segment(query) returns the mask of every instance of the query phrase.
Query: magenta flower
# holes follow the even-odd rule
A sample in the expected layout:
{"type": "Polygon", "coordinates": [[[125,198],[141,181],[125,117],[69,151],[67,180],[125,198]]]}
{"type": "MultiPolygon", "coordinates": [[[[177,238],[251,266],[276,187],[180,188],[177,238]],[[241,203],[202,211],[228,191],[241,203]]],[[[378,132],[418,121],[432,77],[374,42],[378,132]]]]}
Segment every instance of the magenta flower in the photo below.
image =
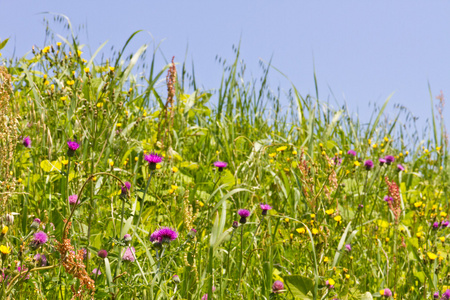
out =
{"type": "Polygon", "coordinates": [[[131,183],[127,181],[127,182],[124,183],[124,186],[121,187],[122,195],[127,195],[127,193],[131,188],[131,183]]]}
{"type": "Polygon", "coordinates": [[[250,211],[249,211],[245,209],[242,209],[238,210],[238,213],[241,218],[239,222],[242,224],[245,224],[247,222],[246,219],[246,218],[250,216],[250,211]]]}
{"type": "Polygon", "coordinates": [[[432,226],[433,226],[433,229],[438,229],[440,224],[438,223],[440,222],[434,222],[432,226]]]}
{"type": "Polygon", "coordinates": [[[381,166],[382,166],[387,162],[386,159],[382,158],[379,158],[380,167],[381,166]]]}
{"type": "Polygon", "coordinates": [[[38,229],[41,222],[42,221],[38,218],[35,218],[31,224],[30,227],[33,229],[38,229]]]}
{"type": "Polygon", "coordinates": [[[403,171],[406,169],[400,164],[398,164],[397,167],[398,171],[403,171]]]}
{"type": "Polygon", "coordinates": [[[23,144],[26,148],[31,148],[31,138],[28,136],[24,138],[22,142],[23,144]]]}
{"type": "Polygon", "coordinates": [[[267,211],[273,208],[271,206],[267,204],[262,204],[261,202],[260,206],[262,210],[262,215],[267,215],[267,211]]]}
{"type": "Polygon", "coordinates": [[[350,252],[352,249],[350,244],[346,244],[345,247],[348,252],[350,252]]]}
{"type": "Polygon", "coordinates": [[[71,141],[70,139],[67,143],[68,147],[68,151],[67,154],[69,157],[73,157],[75,153],[75,151],[81,146],[75,141],[71,141]]]}
{"type": "Polygon", "coordinates": [[[387,164],[389,165],[395,161],[395,157],[390,155],[386,155],[384,159],[385,159],[387,164]]]}
{"type": "Polygon", "coordinates": [[[47,259],[45,255],[43,254],[39,254],[39,253],[34,256],[34,259],[39,266],[39,264],[43,267],[47,265],[47,259]]]}
{"type": "Polygon", "coordinates": [[[135,253],[135,248],[133,247],[127,247],[127,248],[122,258],[123,262],[124,261],[134,262],[135,260],[133,253],[134,255],[135,253]]]}
{"type": "Polygon", "coordinates": [[[284,286],[283,282],[282,282],[278,280],[274,282],[272,288],[272,292],[276,294],[278,293],[282,293],[284,290],[284,286]]]}
{"type": "Polygon", "coordinates": [[[367,170],[371,170],[373,168],[374,164],[372,160],[366,160],[364,163],[364,165],[366,169],[367,170]]]}
{"type": "Polygon", "coordinates": [[[218,161],[216,162],[214,162],[214,166],[218,168],[219,172],[222,172],[224,168],[226,168],[228,164],[226,162],[218,161]]]}
{"type": "Polygon", "coordinates": [[[387,289],[384,289],[384,294],[383,296],[387,298],[387,297],[391,297],[392,295],[392,293],[390,289],[389,288],[385,288],[387,289]]]}
{"type": "Polygon", "coordinates": [[[352,150],[350,150],[346,153],[349,155],[356,156],[357,152],[356,154],[356,151],[352,150]]]}
{"type": "Polygon", "coordinates": [[[434,300],[435,299],[438,299],[440,295],[439,296],[439,292],[435,292],[433,295],[434,300]]]}
{"type": "Polygon", "coordinates": [[[69,196],[68,200],[70,205],[77,205],[79,203],[78,199],[78,195],[76,194],[69,196]]]}
{"type": "Polygon", "coordinates": [[[131,242],[132,239],[130,234],[125,234],[123,238],[125,240],[123,241],[127,243],[131,242]]]}
{"type": "Polygon", "coordinates": [[[96,269],[93,269],[92,273],[95,275],[101,275],[102,274],[100,270],[101,269],[94,268],[96,269]]]}
{"type": "Polygon", "coordinates": [[[172,280],[177,284],[181,282],[181,281],[178,275],[174,274],[176,275],[173,275],[172,280]]]}
{"type": "Polygon", "coordinates": [[[169,243],[173,241],[178,237],[178,233],[173,229],[168,227],[163,227],[153,232],[150,237],[150,241],[153,242],[165,243],[169,243]]]}
{"type": "Polygon", "coordinates": [[[36,249],[40,246],[44,244],[48,241],[48,237],[47,234],[42,231],[41,231],[34,233],[34,239],[30,242],[30,246],[34,249],[36,249]]]}
{"type": "MultiPolygon", "coordinates": [[[[28,268],[19,266],[17,267],[17,271],[22,272],[25,274],[26,274],[26,271],[28,271],[28,268]]],[[[25,278],[25,275],[21,275],[21,277],[25,279],[26,280],[28,280],[30,278],[30,274],[28,273],[28,276],[27,274],[25,278]]]]}
{"type": "Polygon", "coordinates": [[[450,225],[449,221],[444,221],[441,223],[441,227],[449,227],[449,223],[450,225]]]}
{"type": "Polygon", "coordinates": [[[393,201],[393,198],[389,196],[386,195],[384,198],[384,201],[389,202],[393,201]]]}
{"type": "Polygon", "coordinates": [[[103,259],[107,257],[108,256],[108,252],[105,250],[103,249],[98,251],[98,256],[103,259]]]}
{"type": "Polygon", "coordinates": [[[156,153],[153,153],[153,152],[149,154],[144,156],[144,160],[146,160],[149,164],[150,171],[151,170],[155,170],[156,168],[156,164],[161,162],[162,160],[162,156],[160,156],[156,153]]]}
{"type": "Polygon", "coordinates": [[[447,289],[443,294],[441,300],[449,300],[450,298],[450,289],[447,289]]]}

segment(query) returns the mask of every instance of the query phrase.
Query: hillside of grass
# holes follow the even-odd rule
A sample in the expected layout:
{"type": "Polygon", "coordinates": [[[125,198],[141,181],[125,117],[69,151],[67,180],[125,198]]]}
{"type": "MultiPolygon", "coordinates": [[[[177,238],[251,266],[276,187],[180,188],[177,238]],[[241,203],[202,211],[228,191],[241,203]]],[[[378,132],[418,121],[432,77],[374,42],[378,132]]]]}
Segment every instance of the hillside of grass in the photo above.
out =
{"type": "Polygon", "coordinates": [[[101,48],[90,57],[76,37],[51,41],[42,47],[33,47],[30,54],[21,58],[0,57],[0,166],[1,224],[0,245],[2,274],[0,288],[0,299],[370,299],[382,297],[396,299],[449,299],[449,180],[448,141],[442,116],[443,96],[431,95],[430,114],[434,121],[425,133],[416,129],[411,118],[401,119],[402,110],[397,110],[394,119],[385,118],[390,99],[377,109],[370,120],[360,120],[344,108],[336,109],[314,95],[304,95],[293,84],[285,100],[269,85],[268,73],[275,70],[265,65],[260,79],[248,79],[237,48],[235,58],[224,66],[222,80],[214,91],[201,90],[183,61],[172,60],[163,69],[156,69],[156,56],[144,45],[130,56],[123,56],[135,32],[117,54],[101,61],[97,56],[101,48]]]}

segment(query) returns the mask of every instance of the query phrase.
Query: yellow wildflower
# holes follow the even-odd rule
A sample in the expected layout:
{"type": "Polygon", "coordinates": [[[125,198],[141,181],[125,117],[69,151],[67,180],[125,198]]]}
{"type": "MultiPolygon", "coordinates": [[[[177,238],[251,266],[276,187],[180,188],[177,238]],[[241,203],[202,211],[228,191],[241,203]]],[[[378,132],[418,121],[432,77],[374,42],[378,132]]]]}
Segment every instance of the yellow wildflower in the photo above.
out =
{"type": "Polygon", "coordinates": [[[341,222],[342,218],[339,214],[338,216],[335,216],[334,219],[336,222],[341,222]]]}
{"type": "Polygon", "coordinates": [[[61,42],[58,42],[56,43],[58,48],[61,47],[61,42]]]}
{"type": "Polygon", "coordinates": [[[63,165],[67,165],[68,164],[68,160],[63,159],[61,162],[63,165]]]}
{"type": "Polygon", "coordinates": [[[7,233],[9,229],[8,226],[4,226],[2,230],[2,234],[5,235],[7,234],[5,233],[7,233]]]}
{"type": "Polygon", "coordinates": [[[390,141],[389,140],[387,137],[384,137],[384,140],[386,143],[390,141]]]}
{"type": "Polygon", "coordinates": [[[0,252],[4,255],[6,255],[10,253],[11,251],[11,249],[7,246],[1,245],[0,248],[0,252]]]}
{"type": "Polygon", "coordinates": [[[294,150],[292,153],[293,155],[297,155],[297,151],[294,150]]]}
{"type": "Polygon", "coordinates": [[[349,279],[350,277],[349,273],[348,275],[347,273],[345,276],[346,279],[349,279]]]}
{"type": "Polygon", "coordinates": [[[325,214],[332,215],[334,213],[334,209],[329,209],[325,211],[327,213],[325,214]]]}
{"type": "Polygon", "coordinates": [[[157,164],[156,167],[156,169],[161,169],[162,166],[159,164],[157,164]]]}
{"type": "Polygon", "coordinates": [[[68,97],[64,96],[60,98],[63,102],[67,100],[67,98],[68,97]]]}
{"type": "Polygon", "coordinates": [[[324,262],[328,262],[329,258],[328,260],[328,257],[325,256],[323,260],[324,262]]]}
{"type": "Polygon", "coordinates": [[[377,144],[375,144],[372,146],[375,150],[377,148],[377,144]]]}
{"type": "Polygon", "coordinates": [[[315,228],[312,229],[312,234],[315,235],[317,235],[319,232],[319,230],[315,228]]]}
{"type": "Polygon", "coordinates": [[[419,207],[422,206],[422,202],[420,201],[416,202],[415,201],[414,205],[417,209],[419,207]]]}
{"type": "Polygon", "coordinates": [[[305,232],[305,228],[297,228],[296,231],[300,234],[306,233],[305,232]]]}
{"type": "Polygon", "coordinates": [[[380,295],[383,296],[385,292],[385,290],[383,289],[379,291],[380,295]]]}
{"type": "Polygon", "coordinates": [[[315,218],[315,214],[311,214],[310,216],[312,220],[313,219],[315,218]]]}
{"type": "Polygon", "coordinates": [[[335,285],[335,281],[333,279],[329,278],[328,281],[329,285],[335,285]]]}
{"type": "Polygon", "coordinates": [[[440,216],[442,217],[446,217],[447,215],[447,213],[445,212],[440,212],[440,216]]]}
{"type": "Polygon", "coordinates": [[[65,83],[68,83],[66,84],[70,86],[74,85],[75,81],[73,80],[69,80],[65,83]]]}
{"type": "Polygon", "coordinates": [[[103,107],[104,103],[102,102],[98,102],[97,105],[98,109],[99,108],[103,107]]]}
{"type": "Polygon", "coordinates": [[[137,162],[138,161],[138,157],[135,157],[135,161],[137,162]]]}
{"type": "Polygon", "coordinates": [[[203,207],[204,205],[205,204],[201,201],[198,202],[198,203],[200,207],[203,207]]]}
{"type": "Polygon", "coordinates": [[[114,165],[114,161],[110,160],[108,161],[110,162],[108,162],[111,167],[115,166],[114,165]]]}
{"type": "Polygon", "coordinates": [[[358,167],[359,165],[360,167],[360,162],[358,161],[354,161],[354,166],[358,167]]]}
{"type": "Polygon", "coordinates": [[[90,72],[90,68],[89,67],[85,67],[87,68],[84,68],[85,73],[89,73],[90,72]]]}
{"type": "Polygon", "coordinates": [[[112,72],[114,72],[115,68],[111,66],[110,65],[109,70],[112,72]]]}
{"type": "Polygon", "coordinates": [[[122,125],[122,123],[118,123],[117,122],[116,127],[121,127],[122,125]]]}
{"type": "Polygon", "coordinates": [[[430,260],[435,260],[437,257],[437,255],[431,252],[427,252],[427,256],[428,256],[430,260]]]}
{"type": "Polygon", "coordinates": [[[272,158],[276,156],[276,153],[270,153],[269,156],[270,157],[272,158]]]}
{"type": "Polygon", "coordinates": [[[83,52],[79,50],[77,50],[78,57],[80,57],[83,52]]]}
{"type": "Polygon", "coordinates": [[[172,170],[174,173],[178,172],[178,169],[175,165],[172,169],[172,170]]]}

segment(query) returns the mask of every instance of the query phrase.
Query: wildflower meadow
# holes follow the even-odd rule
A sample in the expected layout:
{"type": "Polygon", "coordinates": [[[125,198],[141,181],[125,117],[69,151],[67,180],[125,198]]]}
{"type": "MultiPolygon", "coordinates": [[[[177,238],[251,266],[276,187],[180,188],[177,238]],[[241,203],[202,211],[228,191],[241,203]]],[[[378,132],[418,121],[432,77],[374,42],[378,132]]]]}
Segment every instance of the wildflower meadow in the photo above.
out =
{"type": "MultiPolygon", "coordinates": [[[[50,38],[42,47],[30,45],[30,52],[22,58],[0,57],[0,248],[1,256],[0,299],[375,299],[450,299],[449,236],[449,182],[448,139],[444,123],[444,95],[430,90],[430,126],[420,129],[404,107],[391,105],[390,99],[374,109],[371,119],[360,119],[346,107],[334,107],[316,95],[305,95],[293,85],[284,93],[269,85],[270,64],[262,64],[261,78],[249,77],[236,47],[233,60],[223,61],[223,75],[215,90],[202,90],[193,70],[182,60],[170,59],[162,69],[157,69],[157,52],[144,45],[127,55],[129,43],[138,32],[134,32],[121,50],[107,58],[98,56],[103,46],[91,54],[77,36],[50,38]]],[[[7,44],[0,40],[0,49],[7,44]]]]}

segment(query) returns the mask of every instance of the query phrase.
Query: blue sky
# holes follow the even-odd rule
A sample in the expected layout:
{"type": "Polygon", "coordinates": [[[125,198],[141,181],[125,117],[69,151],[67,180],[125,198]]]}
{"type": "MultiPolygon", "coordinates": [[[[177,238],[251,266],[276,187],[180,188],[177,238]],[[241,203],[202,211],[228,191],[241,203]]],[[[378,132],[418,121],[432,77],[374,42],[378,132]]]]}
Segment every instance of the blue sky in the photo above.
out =
{"type": "MultiPolygon", "coordinates": [[[[450,91],[450,27],[448,21],[450,2],[438,0],[429,1],[362,1],[237,1],[233,0],[221,1],[48,1],[0,0],[0,39],[11,38],[8,48],[2,50],[3,56],[24,55],[33,45],[44,46],[45,29],[42,12],[51,11],[67,15],[75,26],[86,24],[83,42],[88,43],[94,50],[105,41],[109,41],[105,49],[121,47],[132,32],[142,29],[148,32],[139,35],[129,49],[137,50],[141,44],[162,42],[161,48],[166,57],[176,56],[176,61],[181,62],[189,44],[189,59],[194,61],[197,80],[206,89],[218,87],[222,69],[214,59],[218,55],[229,60],[233,58],[232,45],[241,42],[241,52],[250,72],[257,78],[260,74],[258,60],[268,61],[272,57],[273,65],[287,75],[303,95],[314,94],[313,71],[315,67],[319,85],[321,99],[334,103],[334,96],[340,104],[347,103],[351,110],[364,118],[370,115],[369,102],[381,104],[393,92],[392,104],[396,103],[406,106],[424,124],[425,120],[431,117],[431,108],[428,81],[434,98],[442,90],[446,96],[450,91]]],[[[274,89],[279,85],[287,90],[289,83],[274,71],[270,83],[274,89]]],[[[445,116],[450,118],[450,108],[446,107],[445,116]]]]}

